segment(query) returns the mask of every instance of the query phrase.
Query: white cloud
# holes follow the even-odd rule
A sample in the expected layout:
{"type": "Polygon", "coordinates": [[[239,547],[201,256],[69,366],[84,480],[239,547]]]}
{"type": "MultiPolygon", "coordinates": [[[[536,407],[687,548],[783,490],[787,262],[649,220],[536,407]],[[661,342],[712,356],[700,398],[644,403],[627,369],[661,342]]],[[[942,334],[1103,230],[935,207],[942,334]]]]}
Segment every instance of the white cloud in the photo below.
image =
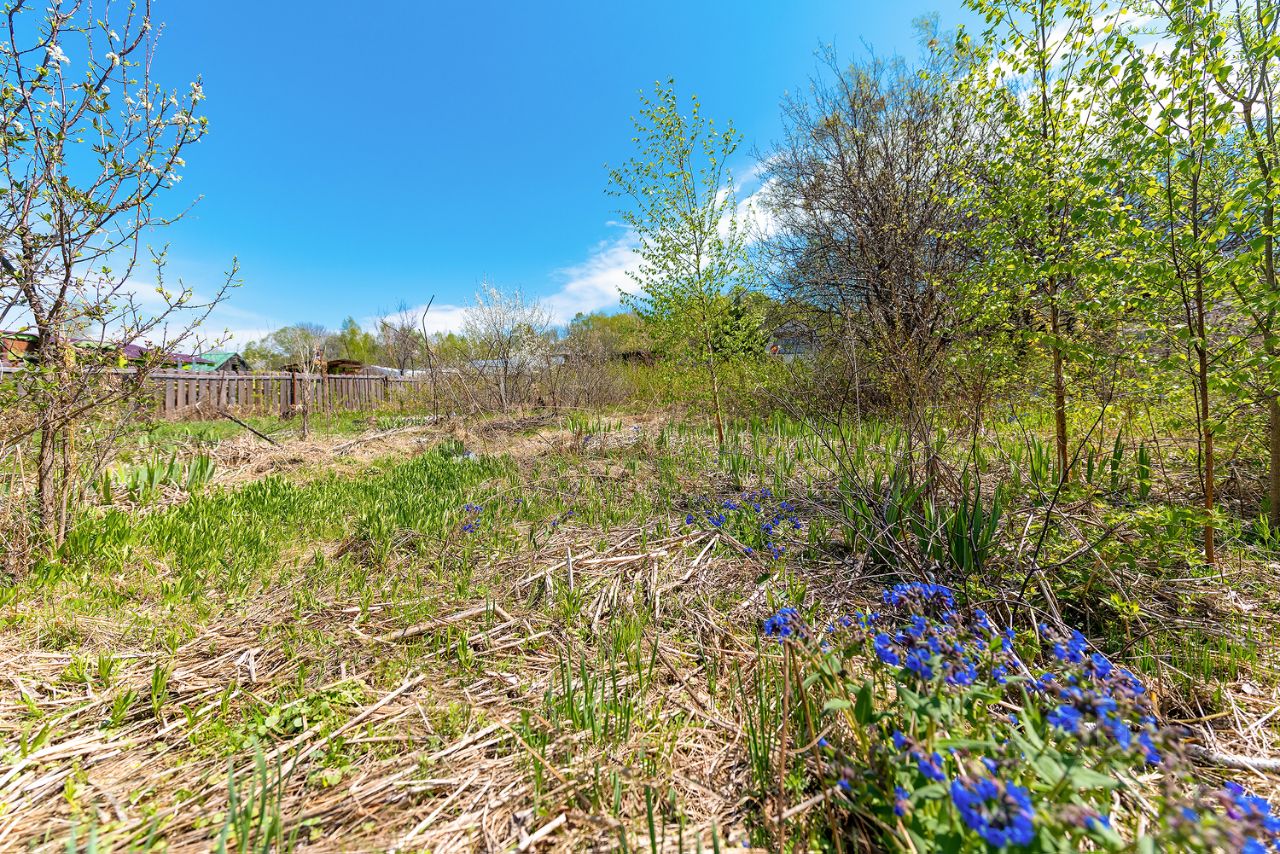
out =
{"type": "Polygon", "coordinates": [[[381,319],[387,319],[397,323],[407,320],[413,323],[417,328],[424,328],[428,334],[455,332],[461,330],[465,319],[466,306],[444,303],[432,303],[428,311],[426,303],[380,316],[364,318],[361,322],[361,327],[370,332],[376,333],[381,319]]]}
{"type": "Polygon", "coordinates": [[[635,281],[627,273],[639,264],[637,250],[639,241],[634,233],[629,230],[621,236],[598,243],[590,252],[584,261],[557,271],[557,277],[563,280],[559,290],[541,300],[556,323],[567,323],[578,312],[589,313],[618,306],[622,293],[633,293],[637,288],[635,281]]]}

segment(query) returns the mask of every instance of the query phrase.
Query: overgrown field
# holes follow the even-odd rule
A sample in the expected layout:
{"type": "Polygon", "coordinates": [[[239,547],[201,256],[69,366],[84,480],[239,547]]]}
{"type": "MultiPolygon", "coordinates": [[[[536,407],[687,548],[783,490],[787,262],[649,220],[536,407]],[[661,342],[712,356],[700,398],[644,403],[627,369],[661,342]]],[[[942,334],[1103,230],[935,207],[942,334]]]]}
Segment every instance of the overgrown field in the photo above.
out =
{"type": "Polygon", "coordinates": [[[164,428],[104,477],[96,502],[56,556],[1,593],[0,849],[56,850],[709,850],[746,846],[773,850],[1234,849],[1275,844],[1279,822],[1261,799],[1276,792],[1277,681],[1274,541],[1260,529],[1223,517],[1220,565],[1198,570],[1194,535],[1202,521],[1173,500],[1191,461],[1116,433],[1088,453],[1079,482],[1057,488],[1043,424],[1022,424],[968,441],[942,433],[924,450],[887,423],[818,431],[783,418],[736,424],[722,452],[704,427],[650,417],[579,415],[456,423],[408,419],[345,423],[309,443],[280,437],[280,447],[199,427],[164,428]]]}

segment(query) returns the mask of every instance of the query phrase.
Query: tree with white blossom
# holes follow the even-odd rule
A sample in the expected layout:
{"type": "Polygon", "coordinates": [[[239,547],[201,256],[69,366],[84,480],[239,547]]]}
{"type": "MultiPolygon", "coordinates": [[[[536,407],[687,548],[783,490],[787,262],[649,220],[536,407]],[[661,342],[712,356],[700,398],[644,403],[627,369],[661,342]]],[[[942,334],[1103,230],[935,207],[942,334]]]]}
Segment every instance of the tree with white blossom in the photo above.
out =
{"type": "Polygon", "coordinates": [[[198,327],[235,282],[235,268],[203,297],[181,283],[170,289],[164,275],[166,249],[147,246],[145,235],[180,218],[184,210],[169,211],[160,205],[164,192],[180,182],[186,150],[205,136],[208,120],[198,112],[205,95],[198,79],[182,89],[168,89],[152,77],[159,35],[150,0],[128,3],[55,0],[49,5],[10,0],[0,11],[0,224],[0,325],[34,333],[39,343],[34,365],[20,375],[6,428],[0,428],[0,454],[22,454],[26,439],[35,441],[35,513],[46,548],[61,543],[85,482],[107,456],[84,435],[113,436],[120,431],[102,430],[104,418],[122,419],[143,404],[142,379],[180,347],[195,350],[198,327]],[[145,353],[134,374],[121,375],[122,352],[137,347],[145,353]]]}

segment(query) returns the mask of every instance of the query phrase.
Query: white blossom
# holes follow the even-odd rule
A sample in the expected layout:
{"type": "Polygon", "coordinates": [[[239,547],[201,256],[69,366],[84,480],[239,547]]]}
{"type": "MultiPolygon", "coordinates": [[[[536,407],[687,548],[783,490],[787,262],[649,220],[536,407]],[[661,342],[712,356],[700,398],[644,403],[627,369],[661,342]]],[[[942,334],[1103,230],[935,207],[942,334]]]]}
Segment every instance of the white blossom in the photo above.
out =
{"type": "Polygon", "coordinates": [[[105,59],[109,60],[113,66],[118,66],[121,61],[119,55],[113,52],[109,52],[105,55],[105,59]]]}
{"type": "Polygon", "coordinates": [[[49,60],[56,63],[69,63],[70,59],[63,51],[59,45],[53,44],[46,47],[46,52],[49,60]]]}

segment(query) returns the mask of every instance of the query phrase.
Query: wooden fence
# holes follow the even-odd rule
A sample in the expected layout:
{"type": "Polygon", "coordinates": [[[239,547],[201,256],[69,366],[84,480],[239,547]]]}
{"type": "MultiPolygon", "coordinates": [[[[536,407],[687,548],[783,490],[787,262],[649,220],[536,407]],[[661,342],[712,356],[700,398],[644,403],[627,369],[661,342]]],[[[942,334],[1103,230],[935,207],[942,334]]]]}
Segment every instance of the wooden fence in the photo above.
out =
{"type": "MultiPolygon", "coordinates": [[[[343,410],[358,411],[373,410],[396,404],[406,397],[427,390],[428,384],[423,379],[361,375],[305,375],[280,372],[241,374],[221,372],[193,372],[177,370],[157,370],[147,374],[146,383],[153,388],[158,412],[165,417],[180,417],[210,409],[240,412],[287,414],[308,401],[313,412],[343,410]]],[[[7,379],[22,369],[3,367],[0,371],[0,379],[7,379]]],[[[129,368],[110,371],[124,375],[134,374],[129,368]]]]}

